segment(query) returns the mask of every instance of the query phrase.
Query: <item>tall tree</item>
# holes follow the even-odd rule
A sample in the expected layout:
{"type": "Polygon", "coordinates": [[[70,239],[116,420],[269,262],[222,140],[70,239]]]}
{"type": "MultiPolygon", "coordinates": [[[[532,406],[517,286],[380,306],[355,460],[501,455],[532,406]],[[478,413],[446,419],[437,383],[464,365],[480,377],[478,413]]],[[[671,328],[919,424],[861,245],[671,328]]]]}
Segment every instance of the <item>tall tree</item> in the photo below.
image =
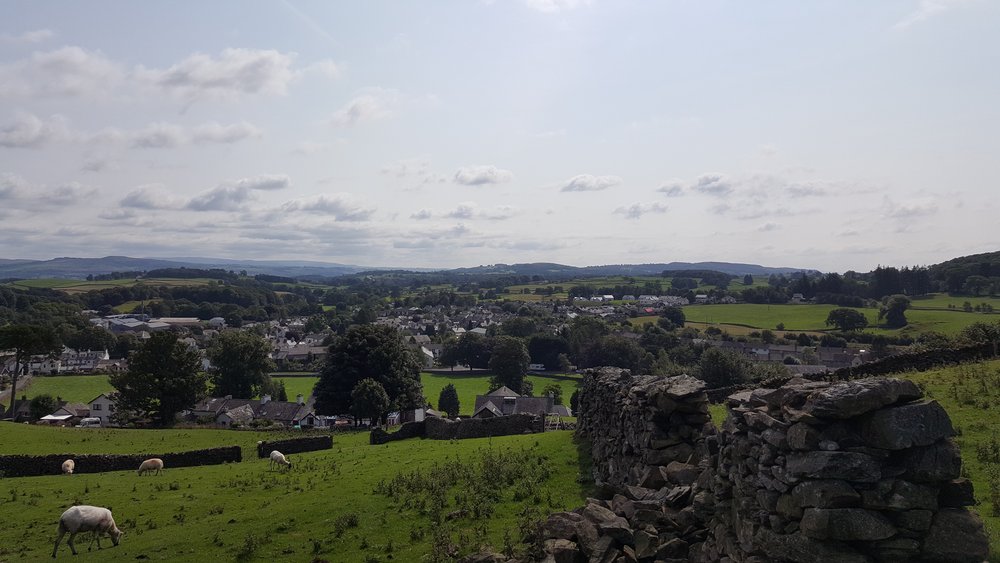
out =
{"type": "Polygon", "coordinates": [[[494,375],[495,381],[519,393],[525,393],[524,380],[530,360],[529,354],[522,340],[518,338],[507,336],[499,336],[495,340],[489,366],[494,375]]]}
{"type": "Polygon", "coordinates": [[[839,330],[846,331],[854,331],[862,329],[868,326],[868,319],[863,313],[854,309],[846,308],[838,308],[830,311],[825,322],[826,326],[836,326],[839,330]]]}
{"type": "Polygon", "coordinates": [[[455,386],[449,383],[443,387],[439,395],[438,404],[438,409],[447,413],[450,417],[454,417],[458,415],[460,411],[460,404],[458,395],[455,386]]]}
{"type": "Polygon", "coordinates": [[[907,325],[908,322],[905,316],[905,311],[910,307],[910,301],[905,295],[893,295],[884,299],[879,314],[879,319],[885,319],[885,325],[889,328],[900,328],[907,325]]]}
{"type": "Polygon", "coordinates": [[[178,412],[191,407],[206,394],[208,377],[200,371],[200,358],[198,353],[189,349],[173,332],[157,332],[130,355],[128,371],[109,376],[109,381],[116,391],[117,408],[119,412],[132,412],[149,416],[160,426],[172,426],[178,412]]]}
{"type": "Polygon", "coordinates": [[[15,363],[14,370],[11,376],[11,399],[9,412],[13,415],[17,406],[17,382],[27,362],[32,355],[47,354],[55,351],[59,348],[60,344],[54,331],[46,326],[23,324],[16,324],[0,327],[0,350],[13,350],[15,354],[15,363]]]}
{"type": "Polygon", "coordinates": [[[378,381],[367,377],[358,382],[351,392],[351,412],[357,420],[369,418],[373,427],[383,418],[390,408],[390,401],[385,389],[378,381]]]}
{"type": "Polygon", "coordinates": [[[226,330],[217,334],[212,340],[206,354],[211,363],[209,372],[213,388],[213,395],[218,396],[232,395],[234,398],[249,399],[262,393],[262,389],[271,387],[269,372],[275,368],[269,357],[270,346],[264,338],[252,332],[236,330],[226,330]]]}
{"type": "Polygon", "coordinates": [[[330,345],[326,361],[314,390],[317,413],[330,415],[348,413],[351,409],[351,392],[362,379],[370,378],[380,383],[388,395],[392,408],[415,408],[425,405],[419,375],[420,363],[415,355],[404,342],[400,333],[393,327],[375,324],[353,326],[330,345]]]}

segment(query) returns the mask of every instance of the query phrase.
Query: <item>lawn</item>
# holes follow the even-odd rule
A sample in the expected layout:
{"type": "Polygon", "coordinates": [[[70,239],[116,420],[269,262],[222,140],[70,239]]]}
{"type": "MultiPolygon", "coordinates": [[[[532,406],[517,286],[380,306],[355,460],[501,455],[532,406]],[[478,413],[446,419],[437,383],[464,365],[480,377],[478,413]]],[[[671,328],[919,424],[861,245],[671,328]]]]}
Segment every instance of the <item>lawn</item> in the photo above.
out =
{"type": "Polygon", "coordinates": [[[308,398],[312,393],[313,388],[319,377],[310,375],[308,376],[294,376],[274,377],[273,379],[284,383],[288,399],[293,402],[297,394],[301,393],[304,397],[308,398]]]}
{"type": "Polygon", "coordinates": [[[961,311],[965,302],[969,303],[974,307],[979,304],[987,304],[992,305],[1000,314],[1000,298],[990,297],[952,296],[946,293],[938,293],[925,296],[911,298],[912,308],[918,308],[956,310],[961,311]]]}
{"type": "MultiPolygon", "coordinates": [[[[501,550],[506,540],[516,542],[523,527],[551,512],[581,506],[592,491],[577,478],[590,469],[581,463],[569,431],[458,441],[410,440],[369,447],[367,433],[336,435],[332,450],[290,455],[295,467],[287,472],[269,471],[267,461],[251,457],[238,464],[166,469],[162,475],[138,477],[134,472],[4,479],[4,494],[0,499],[0,514],[13,515],[0,530],[0,561],[48,561],[59,514],[75,502],[112,508],[117,523],[126,533],[119,546],[88,553],[86,534],[78,538],[79,557],[71,557],[64,541],[58,558],[77,561],[308,561],[314,558],[340,562],[385,561],[418,561],[433,550],[453,543],[464,554],[483,542],[501,550]],[[390,494],[402,474],[410,474],[407,483],[424,483],[430,488],[445,467],[470,480],[437,493],[390,494]],[[484,486],[497,493],[496,501],[481,504],[492,515],[474,519],[471,515],[445,520],[462,499],[481,499],[469,493],[484,486]],[[503,480],[490,482],[498,467],[505,468],[503,480]]],[[[16,431],[4,428],[4,449],[66,453],[69,443],[78,444],[78,451],[143,451],[159,438],[161,448],[190,448],[238,443],[250,448],[259,433],[217,430],[116,431],[25,427],[16,431]],[[109,439],[99,442],[89,439],[105,433],[109,439]]]]}
{"type": "MultiPolygon", "coordinates": [[[[453,373],[440,374],[421,373],[421,380],[427,400],[436,407],[440,393],[444,386],[450,383],[454,385],[459,396],[460,410],[463,415],[471,415],[475,404],[475,396],[487,394],[489,386],[489,376],[478,373],[471,375],[461,370],[457,370],[453,373]]],[[[530,375],[525,378],[534,384],[534,393],[537,397],[546,385],[554,382],[562,388],[563,403],[568,405],[571,394],[577,389],[581,382],[580,375],[530,375]]]]}
{"type": "Polygon", "coordinates": [[[108,375],[68,375],[66,376],[33,376],[28,387],[22,390],[19,385],[18,395],[24,394],[29,398],[44,394],[48,394],[54,397],[60,397],[65,401],[75,403],[85,403],[102,393],[109,392],[113,389],[108,382],[108,375]]]}

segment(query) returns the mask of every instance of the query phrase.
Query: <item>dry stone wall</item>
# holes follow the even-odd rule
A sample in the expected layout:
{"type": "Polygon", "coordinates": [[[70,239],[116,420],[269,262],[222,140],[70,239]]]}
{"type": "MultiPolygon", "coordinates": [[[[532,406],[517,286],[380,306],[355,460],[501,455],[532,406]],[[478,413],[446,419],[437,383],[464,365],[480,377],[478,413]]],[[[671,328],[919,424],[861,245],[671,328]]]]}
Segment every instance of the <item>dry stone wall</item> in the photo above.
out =
{"type": "Polygon", "coordinates": [[[328,435],[321,435],[317,436],[312,436],[270,441],[262,441],[257,444],[257,452],[259,458],[266,458],[270,456],[270,452],[276,450],[284,454],[290,454],[324,450],[332,448],[333,442],[332,436],[328,435]]]}
{"type": "Polygon", "coordinates": [[[612,491],[608,500],[589,499],[586,507],[549,516],[538,535],[548,561],[729,562],[848,562],[905,561],[979,562],[988,558],[988,543],[980,519],[965,508],[975,502],[970,481],[960,478],[961,463],[948,416],[937,402],[923,400],[921,389],[910,382],[896,379],[869,379],[837,383],[793,379],[782,387],[740,392],[727,399],[728,417],[717,433],[708,420],[704,383],[689,377],[632,376],[627,371],[607,368],[587,373],[580,399],[578,434],[591,441],[595,480],[612,491]]]}
{"type": "Polygon", "coordinates": [[[241,448],[237,446],[231,446],[182,452],[155,454],[92,454],[0,455],[0,475],[7,477],[22,477],[60,474],[63,461],[69,459],[75,460],[74,473],[81,474],[128,470],[137,470],[140,464],[146,459],[157,457],[163,459],[165,469],[239,462],[242,460],[241,448]]]}

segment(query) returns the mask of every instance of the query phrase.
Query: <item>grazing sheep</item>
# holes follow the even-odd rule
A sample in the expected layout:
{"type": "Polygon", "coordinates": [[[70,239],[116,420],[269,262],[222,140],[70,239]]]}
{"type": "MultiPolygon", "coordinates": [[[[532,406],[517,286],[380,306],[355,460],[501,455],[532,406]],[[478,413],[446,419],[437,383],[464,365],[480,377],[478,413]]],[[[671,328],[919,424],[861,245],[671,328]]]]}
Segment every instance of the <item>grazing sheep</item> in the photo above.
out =
{"type": "Polygon", "coordinates": [[[61,515],[58,527],[58,534],[51,557],[56,558],[58,547],[64,535],[69,532],[69,538],[67,542],[74,556],[77,554],[74,544],[74,538],[78,533],[92,531],[99,549],[101,549],[100,536],[107,534],[115,546],[119,545],[120,539],[124,532],[117,528],[111,512],[108,508],[84,505],[70,507],[61,515]]]}
{"type": "Polygon", "coordinates": [[[288,469],[292,469],[292,463],[280,452],[275,450],[270,453],[270,460],[269,467],[273,467],[274,464],[285,465],[288,469]]]}
{"type": "Polygon", "coordinates": [[[157,475],[164,469],[164,462],[159,458],[151,458],[142,462],[137,472],[140,476],[147,472],[155,471],[157,475]]]}
{"type": "Polygon", "coordinates": [[[73,474],[75,467],[75,463],[73,459],[68,459],[63,462],[61,467],[62,469],[62,473],[69,475],[73,474]]]}

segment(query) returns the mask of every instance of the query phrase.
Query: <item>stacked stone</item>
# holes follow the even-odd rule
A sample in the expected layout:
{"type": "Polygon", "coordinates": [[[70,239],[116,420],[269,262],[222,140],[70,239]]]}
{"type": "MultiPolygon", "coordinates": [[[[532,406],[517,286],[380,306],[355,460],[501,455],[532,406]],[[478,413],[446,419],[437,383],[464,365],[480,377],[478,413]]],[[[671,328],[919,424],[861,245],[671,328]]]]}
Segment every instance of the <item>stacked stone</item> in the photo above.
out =
{"type": "Polygon", "coordinates": [[[733,394],[727,401],[729,415],[719,434],[719,451],[714,470],[703,474],[704,485],[711,490],[715,513],[710,522],[710,537],[692,554],[695,561],[899,561],[980,562],[988,558],[988,543],[979,517],[963,508],[974,503],[971,482],[960,478],[961,459],[950,437],[955,434],[948,415],[936,401],[922,400],[922,391],[912,382],[895,379],[866,379],[836,384],[795,380],[778,389],[760,389],[733,394]]]}
{"type": "Polygon", "coordinates": [[[698,491],[696,482],[702,472],[708,468],[710,446],[715,429],[710,420],[704,382],[688,376],[666,378],[653,376],[633,376],[626,370],[605,368],[588,372],[580,397],[578,431],[591,441],[595,480],[616,492],[611,500],[588,499],[587,505],[574,511],[552,514],[542,528],[542,539],[546,555],[556,562],[597,561],[687,561],[691,546],[704,542],[707,532],[703,523],[711,513],[707,494],[698,491]]]}
{"type": "Polygon", "coordinates": [[[672,463],[696,465],[706,457],[705,437],[714,434],[715,429],[711,422],[704,382],[686,375],[666,378],[657,376],[632,376],[629,371],[616,368],[602,368],[588,372],[579,398],[577,434],[591,441],[594,477],[598,484],[620,489],[627,484],[656,489],[666,481],[666,467],[672,463]]]}

